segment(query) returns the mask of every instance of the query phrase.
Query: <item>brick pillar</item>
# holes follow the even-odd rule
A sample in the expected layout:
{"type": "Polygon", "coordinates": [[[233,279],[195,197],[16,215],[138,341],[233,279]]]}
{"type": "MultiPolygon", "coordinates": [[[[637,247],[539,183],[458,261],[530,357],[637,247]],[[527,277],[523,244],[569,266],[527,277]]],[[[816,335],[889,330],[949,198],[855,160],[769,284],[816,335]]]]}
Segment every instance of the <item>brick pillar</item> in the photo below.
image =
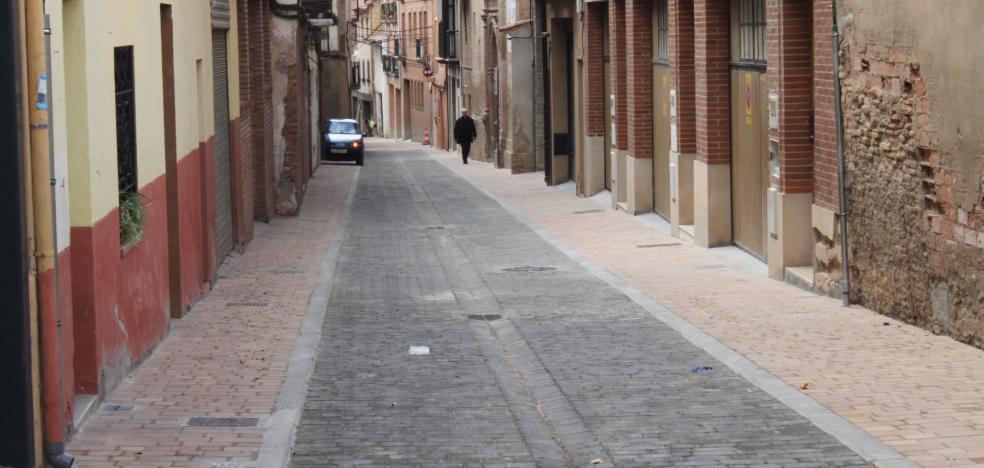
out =
{"type": "Polygon", "coordinates": [[[612,0],[608,2],[609,12],[610,69],[612,85],[612,91],[615,95],[615,112],[614,117],[616,122],[615,147],[620,150],[628,150],[627,113],[627,81],[626,32],[625,9],[625,0],[612,0]]]}
{"type": "Polygon", "coordinates": [[[810,121],[813,102],[812,32],[812,3],[799,0],[767,0],[767,79],[770,93],[779,96],[779,128],[769,130],[770,140],[779,142],[780,158],[780,177],[770,180],[769,213],[776,218],[770,225],[767,240],[769,275],[777,279],[784,279],[786,267],[813,265],[813,238],[811,226],[811,213],[813,182],[813,143],[810,137],[810,121]]]}
{"type": "Polygon", "coordinates": [[[585,131],[588,137],[600,136],[604,138],[605,128],[604,116],[607,97],[604,94],[604,86],[600,85],[604,82],[604,35],[603,28],[606,27],[604,11],[606,4],[598,2],[587,3],[587,12],[585,22],[585,32],[584,55],[586,75],[585,82],[585,131]]]}
{"type": "Polygon", "coordinates": [[[694,164],[694,237],[697,244],[706,247],[731,244],[730,113],[730,23],[729,0],[694,0],[695,90],[696,124],[696,160],[694,164]]]}
{"type": "Polygon", "coordinates": [[[614,179],[612,186],[613,195],[612,200],[614,209],[627,209],[626,158],[628,146],[628,134],[627,123],[628,119],[626,35],[625,0],[609,0],[609,33],[611,92],[615,97],[615,111],[613,117],[615,124],[614,138],[616,151],[612,158],[612,175],[614,179]]]}
{"type": "Polygon", "coordinates": [[[627,119],[624,123],[627,135],[626,182],[627,211],[633,215],[652,211],[653,203],[653,68],[652,61],[653,53],[652,8],[651,0],[624,0],[626,75],[627,119]]]}
{"type": "Polygon", "coordinates": [[[240,247],[253,239],[254,202],[255,196],[254,188],[253,147],[251,116],[251,102],[250,57],[253,44],[250,40],[250,13],[248,0],[237,0],[237,20],[239,64],[240,117],[237,126],[239,136],[238,141],[238,150],[235,156],[238,161],[239,193],[235,194],[239,204],[237,225],[240,247]]]}
{"type": "Polygon", "coordinates": [[[696,127],[694,37],[694,0],[669,0],[668,6],[669,20],[669,49],[671,82],[676,96],[676,115],[671,117],[677,137],[677,149],[671,148],[670,163],[671,193],[671,207],[670,212],[671,234],[677,237],[682,236],[680,226],[688,226],[694,224],[694,206],[693,167],[696,154],[696,127]]]}
{"type": "Polygon", "coordinates": [[[813,162],[814,184],[813,189],[814,203],[835,212],[838,208],[838,193],[839,187],[836,169],[836,130],[833,74],[832,11],[832,0],[813,0],[813,107],[815,112],[814,119],[814,158],[813,162]]]}
{"type": "Polygon", "coordinates": [[[585,137],[583,161],[584,175],[578,185],[583,188],[584,194],[590,196],[605,189],[605,153],[610,150],[605,147],[605,110],[608,105],[608,98],[605,94],[604,84],[605,74],[605,36],[607,4],[599,2],[586,3],[586,14],[584,20],[584,67],[583,106],[585,137]]]}
{"type": "Polygon", "coordinates": [[[694,40],[694,0],[670,0],[669,5],[670,24],[669,37],[669,50],[673,88],[676,90],[677,114],[673,122],[677,125],[679,153],[692,154],[696,153],[696,122],[694,40]]]}
{"type": "Polygon", "coordinates": [[[268,3],[264,0],[249,0],[249,7],[250,20],[248,33],[250,42],[253,46],[249,54],[250,102],[250,118],[253,158],[254,194],[254,214],[256,219],[267,222],[273,217],[274,195],[273,135],[272,80],[272,70],[270,62],[271,16],[268,3]]]}

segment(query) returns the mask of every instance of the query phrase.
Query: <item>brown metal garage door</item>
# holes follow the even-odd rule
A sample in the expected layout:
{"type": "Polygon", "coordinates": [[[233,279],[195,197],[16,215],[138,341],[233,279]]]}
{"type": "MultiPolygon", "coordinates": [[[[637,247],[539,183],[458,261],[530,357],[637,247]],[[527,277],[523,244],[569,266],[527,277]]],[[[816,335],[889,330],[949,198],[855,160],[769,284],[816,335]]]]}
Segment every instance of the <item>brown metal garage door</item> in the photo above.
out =
{"type": "Polygon", "coordinates": [[[212,42],[213,58],[213,68],[215,147],[214,156],[216,195],[215,239],[217,259],[221,261],[233,248],[232,183],[229,136],[229,107],[227,65],[226,30],[213,30],[212,42]]]}

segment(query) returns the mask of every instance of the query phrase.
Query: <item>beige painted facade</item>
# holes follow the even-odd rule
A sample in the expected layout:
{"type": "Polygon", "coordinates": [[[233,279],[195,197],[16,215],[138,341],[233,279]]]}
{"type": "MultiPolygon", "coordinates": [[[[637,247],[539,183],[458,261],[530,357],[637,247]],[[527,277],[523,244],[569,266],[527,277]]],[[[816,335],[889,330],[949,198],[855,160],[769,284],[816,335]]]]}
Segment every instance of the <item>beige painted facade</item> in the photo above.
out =
{"type": "MultiPolygon", "coordinates": [[[[160,29],[160,4],[127,0],[71,0],[64,2],[65,66],[73,71],[70,81],[65,78],[67,109],[67,145],[72,151],[69,163],[72,226],[90,226],[118,205],[113,63],[113,48],[121,46],[134,46],[138,186],[145,184],[164,174],[163,94],[160,29]]],[[[179,159],[196,149],[213,134],[210,7],[205,2],[174,2],[173,9],[175,46],[174,51],[177,152],[179,159]]],[[[230,47],[230,73],[238,73],[238,65],[233,58],[237,47],[230,47]]],[[[232,90],[229,107],[238,115],[238,92],[232,90]]],[[[237,86],[238,79],[230,79],[230,86],[237,86]]]]}

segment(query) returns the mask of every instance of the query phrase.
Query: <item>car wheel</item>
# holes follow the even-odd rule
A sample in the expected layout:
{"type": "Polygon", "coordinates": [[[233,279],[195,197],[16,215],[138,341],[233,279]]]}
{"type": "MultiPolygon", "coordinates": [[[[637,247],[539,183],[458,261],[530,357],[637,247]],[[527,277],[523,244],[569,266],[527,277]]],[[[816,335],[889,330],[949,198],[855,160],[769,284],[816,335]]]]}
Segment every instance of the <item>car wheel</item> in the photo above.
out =
{"type": "Polygon", "coordinates": [[[363,166],[364,164],[364,158],[363,156],[359,156],[356,161],[356,164],[359,166],[363,166]]]}

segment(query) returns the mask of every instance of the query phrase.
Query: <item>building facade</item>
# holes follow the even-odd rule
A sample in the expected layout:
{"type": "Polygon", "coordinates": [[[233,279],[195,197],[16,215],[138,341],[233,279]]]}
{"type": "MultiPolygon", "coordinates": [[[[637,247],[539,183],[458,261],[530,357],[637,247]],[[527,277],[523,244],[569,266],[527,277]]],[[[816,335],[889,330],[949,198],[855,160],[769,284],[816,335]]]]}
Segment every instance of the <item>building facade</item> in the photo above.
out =
{"type": "Polygon", "coordinates": [[[64,445],[84,416],[166,337],[172,319],[180,319],[215,282],[223,259],[252,240],[254,220],[268,221],[276,214],[297,213],[305,184],[319,161],[319,46],[323,29],[310,20],[331,15],[330,2],[319,0],[282,5],[263,0],[216,0],[211,2],[57,1],[20,0],[5,8],[4,20],[14,20],[17,49],[12,74],[21,110],[15,148],[20,147],[18,192],[23,222],[19,265],[24,268],[25,328],[19,338],[29,362],[26,400],[15,401],[30,411],[24,434],[33,450],[16,460],[16,466],[65,466],[72,461],[64,445]]]}

